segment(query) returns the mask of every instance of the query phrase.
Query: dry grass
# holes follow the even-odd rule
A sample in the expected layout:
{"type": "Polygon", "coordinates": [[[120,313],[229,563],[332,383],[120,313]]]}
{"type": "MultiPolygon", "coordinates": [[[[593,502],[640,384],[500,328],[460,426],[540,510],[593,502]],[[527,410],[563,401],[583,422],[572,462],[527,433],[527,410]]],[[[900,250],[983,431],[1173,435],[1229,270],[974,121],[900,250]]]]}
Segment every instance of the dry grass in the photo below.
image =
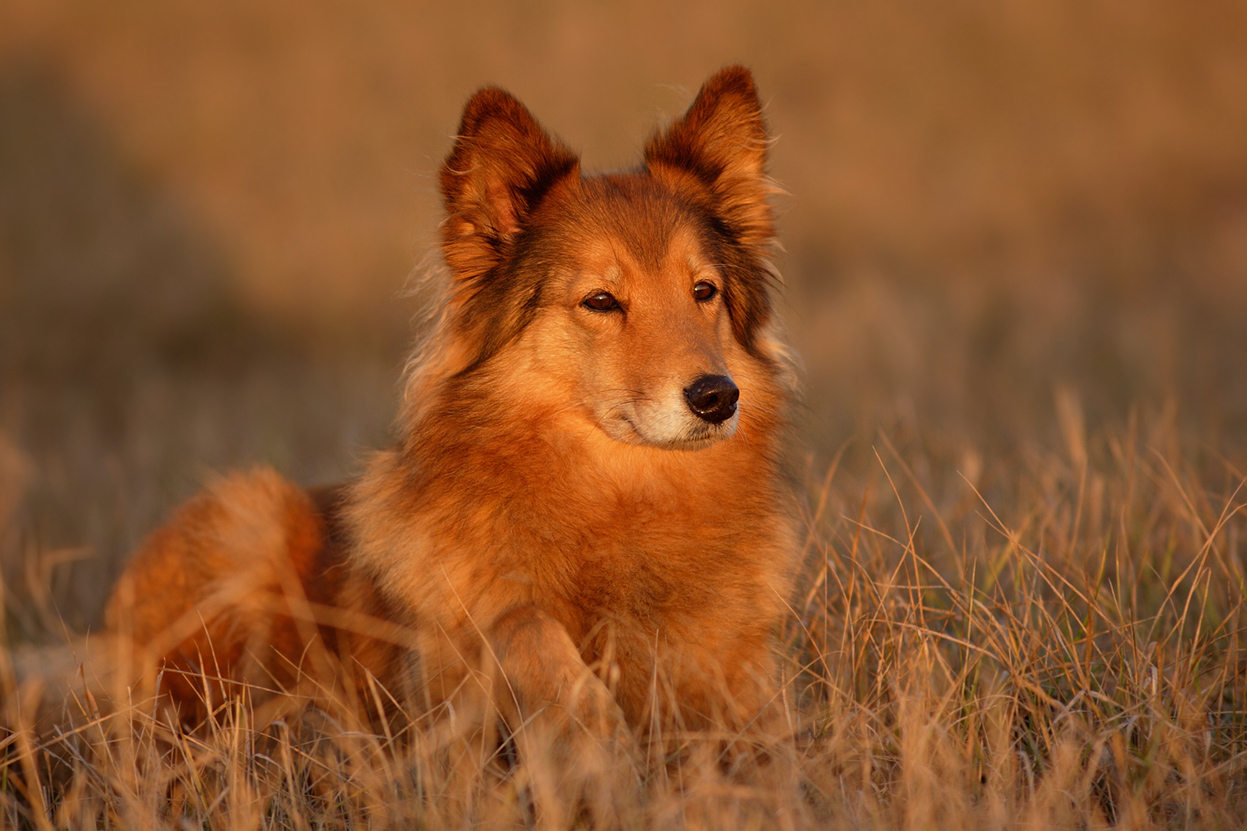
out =
{"type": "MultiPolygon", "coordinates": [[[[1177,439],[1171,412],[1140,417],[1107,434],[1085,435],[1075,399],[1062,399],[1068,443],[1061,453],[1036,454],[1010,470],[991,464],[955,472],[924,451],[880,435],[868,462],[845,452],[813,494],[806,566],[783,643],[799,758],[802,793],[778,801],[798,826],[838,828],[1235,828],[1247,821],[1247,686],[1244,682],[1244,541],[1247,537],[1247,478],[1225,459],[1198,458],[1177,439]]],[[[257,726],[247,705],[227,706],[210,729],[194,734],[171,732],[142,704],[112,714],[79,713],[75,731],[35,735],[30,722],[36,687],[17,688],[5,673],[0,816],[9,827],[233,828],[461,827],[576,827],[578,819],[543,790],[558,772],[539,762],[508,765],[423,722],[398,721],[395,734],[371,728],[366,718],[311,709],[257,726]]],[[[689,758],[649,770],[644,798],[616,817],[621,827],[773,827],[776,793],[751,793],[748,778],[724,781],[689,758]]]]}
{"type": "Polygon", "coordinates": [[[502,827],[574,824],[541,794],[558,766],[487,764],[424,724],[400,725],[401,737],[312,710],[258,727],[243,706],[200,735],[171,734],[144,707],[97,715],[87,706],[68,735],[30,732],[37,687],[15,683],[9,660],[91,628],[128,551],[210,472],[265,461],[308,485],[350,475],[359,453],[386,441],[397,369],[418,303],[393,299],[437,221],[433,174],[465,95],[482,82],[504,82],[597,167],[630,163],[641,136],[719,64],[740,59],[755,67],[777,138],[772,169],[792,195],[782,202],[789,326],[808,373],[800,439],[808,452],[809,538],[800,588],[783,642],[802,782],[800,799],[718,780],[694,762],[652,769],[645,798],[618,819],[629,826],[772,827],[776,800],[797,824],[831,828],[1235,828],[1247,825],[1247,663],[1242,652],[1247,475],[1247,13],[1239,0],[1176,4],[1050,2],[688,4],[664,9],[553,0],[521,13],[509,6],[230,2],[194,7],[121,0],[102,6],[18,0],[0,8],[0,567],[4,602],[0,671],[0,827],[171,828],[502,827]]]}
{"type": "Polygon", "coordinates": [[[941,482],[922,452],[899,451],[881,436],[877,472],[860,485],[839,484],[823,513],[829,517],[793,640],[793,651],[806,657],[807,707],[813,717],[809,758],[832,817],[846,813],[865,827],[1239,827],[1244,820],[1243,562],[1244,472],[1220,460],[1201,473],[1162,418],[1087,439],[1072,415],[1067,453],[1031,459],[1008,474],[941,482]]]}

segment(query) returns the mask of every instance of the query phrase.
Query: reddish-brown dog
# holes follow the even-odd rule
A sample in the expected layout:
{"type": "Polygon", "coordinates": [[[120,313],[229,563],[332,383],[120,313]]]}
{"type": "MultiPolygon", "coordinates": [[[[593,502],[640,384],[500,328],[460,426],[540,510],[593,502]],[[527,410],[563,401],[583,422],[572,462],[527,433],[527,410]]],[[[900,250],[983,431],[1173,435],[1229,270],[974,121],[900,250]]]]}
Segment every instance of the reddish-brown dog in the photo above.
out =
{"type": "Polygon", "coordinates": [[[731,66],[710,77],[685,115],[648,141],[639,170],[582,177],[577,156],[543,130],[520,102],[499,88],[485,88],[471,98],[440,180],[446,211],[441,244],[451,283],[440,321],[408,373],[398,445],[374,456],[359,479],[335,490],[306,492],[265,469],[222,479],[179,511],[137,554],[110,601],[109,623],[166,667],[163,684],[186,718],[202,712],[206,693],[231,691],[241,682],[290,689],[306,678],[326,687],[347,674],[422,697],[430,704],[486,698],[510,721],[541,711],[562,713],[596,732],[622,721],[638,732],[716,725],[737,731],[756,721],[778,694],[773,638],[785,608],[795,556],[789,497],[781,477],[781,440],[790,381],[784,350],[773,334],[767,255],[774,234],[765,166],[768,137],[750,72],[731,66]]]}

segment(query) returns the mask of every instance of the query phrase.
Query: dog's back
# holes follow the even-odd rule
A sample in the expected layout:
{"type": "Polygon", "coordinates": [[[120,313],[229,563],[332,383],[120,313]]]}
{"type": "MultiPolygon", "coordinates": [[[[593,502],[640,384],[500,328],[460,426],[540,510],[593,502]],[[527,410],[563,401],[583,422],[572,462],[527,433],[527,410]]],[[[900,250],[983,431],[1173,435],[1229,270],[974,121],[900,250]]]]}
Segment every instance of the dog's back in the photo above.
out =
{"type": "Polygon", "coordinates": [[[341,517],[342,488],[302,490],[266,467],[219,478],[177,511],[169,522],[146,539],[115,588],[105,613],[110,631],[123,634],[141,650],[131,659],[139,666],[148,661],[161,673],[161,685],[188,723],[200,720],[208,707],[248,685],[256,696],[329,685],[358,668],[389,678],[396,648],[383,639],[363,637],[369,618],[386,619],[384,603],[368,582],[354,578],[347,561],[348,547],[341,517]],[[366,621],[355,627],[344,616],[366,621]]]}

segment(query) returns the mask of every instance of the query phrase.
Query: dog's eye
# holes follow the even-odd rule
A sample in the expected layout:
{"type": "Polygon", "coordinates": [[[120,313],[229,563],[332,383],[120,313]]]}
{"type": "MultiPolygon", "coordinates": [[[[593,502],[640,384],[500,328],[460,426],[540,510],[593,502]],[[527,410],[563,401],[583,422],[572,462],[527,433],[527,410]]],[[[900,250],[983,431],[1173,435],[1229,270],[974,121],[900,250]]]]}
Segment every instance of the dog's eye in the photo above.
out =
{"type": "Polygon", "coordinates": [[[700,302],[705,302],[711,300],[717,295],[718,291],[717,287],[710,283],[705,281],[701,281],[696,284],[693,289],[693,295],[696,300],[700,302]]]}
{"type": "Polygon", "coordinates": [[[614,296],[606,292],[600,292],[590,296],[583,300],[581,305],[590,310],[597,312],[605,312],[614,311],[620,309],[620,305],[614,296]]]}

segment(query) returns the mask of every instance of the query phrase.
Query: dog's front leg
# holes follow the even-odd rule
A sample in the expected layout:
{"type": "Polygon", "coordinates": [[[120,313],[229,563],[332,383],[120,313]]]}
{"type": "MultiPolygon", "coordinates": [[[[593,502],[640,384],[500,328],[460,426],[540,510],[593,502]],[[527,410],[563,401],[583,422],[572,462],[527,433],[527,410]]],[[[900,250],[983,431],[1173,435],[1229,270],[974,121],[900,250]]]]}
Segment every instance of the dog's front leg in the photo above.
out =
{"type": "Polygon", "coordinates": [[[489,645],[495,665],[495,701],[509,725],[538,807],[555,826],[563,825],[568,812],[589,811],[598,826],[607,827],[610,816],[625,815],[639,797],[636,745],[622,711],[606,686],[585,663],[566,628],[547,612],[531,604],[507,611],[489,630],[489,645]]]}
{"type": "Polygon", "coordinates": [[[498,668],[497,703],[516,731],[526,724],[540,724],[570,740],[580,736],[597,742],[631,744],[631,736],[620,708],[605,684],[585,663],[565,627],[546,611],[533,604],[512,609],[495,622],[490,632],[490,646],[498,668]]]}

